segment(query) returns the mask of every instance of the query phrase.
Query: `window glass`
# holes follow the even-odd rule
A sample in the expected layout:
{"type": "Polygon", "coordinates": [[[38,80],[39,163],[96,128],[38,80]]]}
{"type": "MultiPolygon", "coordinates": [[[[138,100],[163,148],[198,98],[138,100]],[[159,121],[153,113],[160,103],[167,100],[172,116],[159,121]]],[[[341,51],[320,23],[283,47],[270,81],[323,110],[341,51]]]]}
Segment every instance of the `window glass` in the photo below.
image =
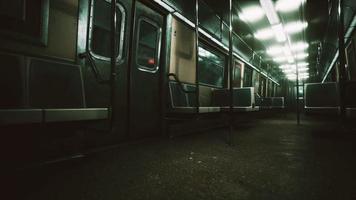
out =
{"type": "Polygon", "coordinates": [[[239,62],[235,61],[235,65],[233,69],[233,87],[239,87],[237,88],[241,87],[241,66],[239,62]]]}
{"type": "MultiPolygon", "coordinates": [[[[90,43],[91,51],[95,54],[107,58],[111,58],[111,39],[110,35],[111,29],[111,7],[110,2],[103,0],[95,0],[93,10],[91,44],[90,43]]],[[[122,55],[122,48],[120,48],[121,38],[121,29],[125,27],[120,26],[122,25],[124,19],[123,14],[117,6],[117,28],[116,37],[117,35],[116,42],[117,52],[116,56],[119,57],[122,55]]]]}
{"type": "Polygon", "coordinates": [[[208,50],[202,47],[199,47],[199,56],[198,60],[199,68],[199,83],[200,83],[217,87],[223,87],[224,73],[225,60],[225,56],[223,54],[211,51],[208,50]]]}
{"type": "Polygon", "coordinates": [[[298,87],[298,91],[299,97],[304,97],[304,86],[302,85],[298,87]]]}
{"type": "Polygon", "coordinates": [[[252,87],[252,69],[248,67],[245,67],[244,72],[244,87],[252,87]]]}
{"type": "Polygon", "coordinates": [[[17,40],[43,45],[47,45],[48,35],[48,30],[49,0],[34,1],[24,0],[0,0],[0,35],[17,40]]]}
{"type": "Polygon", "coordinates": [[[158,49],[159,31],[158,27],[157,27],[150,23],[145,20],[140,20],[139,25],[139,30],[138,47],[138,51],[137,55],[138,59],[137,61],[139,65],[145,68],[151,69],[151,70],[156,68],[157,64],[158,54],[158,49]]]}

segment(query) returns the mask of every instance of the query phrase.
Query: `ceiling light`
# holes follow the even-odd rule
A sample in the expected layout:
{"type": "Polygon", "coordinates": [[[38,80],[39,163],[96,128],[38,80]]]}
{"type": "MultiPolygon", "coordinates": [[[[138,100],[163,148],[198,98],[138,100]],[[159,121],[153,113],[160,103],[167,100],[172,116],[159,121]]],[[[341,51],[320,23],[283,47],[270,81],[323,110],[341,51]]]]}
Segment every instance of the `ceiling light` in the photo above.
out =
{"type": "MultiPolygon", "coordinates": [[[[299,75],[297,76],[302,77],[309,77],[309,73],[305,72],[303,73],[299,73],[299,75]]],[[[292,73],[286,73],[286,76],[292,76],[296,77],[296,73],[294,72],[290,72],[292,73]]]]}
{"type": "Polygon", "coordinates": [[[241,10],[243,11],[239,14],[239,18],[244,21],[247,22],[256,22],[263,18],[264,14],[264,13],[261,7],[257,6],[250,6],[245,8],[241,10]]]}
{"type": "Polygon", "coordinates": [[[279,68],[283,70],[292,68],[294,65],[284,64],[286,65],[281,65],[279,68]]]}
{"type": "Polygon", "coordinates": [[[305,0],[278,0],[275,7],[277,11],[284,12],[288,12],[293,11],[297,9],[301,6],[302,2],[305,2],[305,0]]]}
{"type": "Polygon", "coordinates": [[[309,63],[303,62],[301,63],[299,63],[297,64],[298,68],[301,67],[305,67],[309,65],[309,63]]]}
{"type": "Polygon", "coordinates": [[[274,33],[272,29],[270,28],[266,28],[262,29],[256,32],[254,35],[257,39],[261,40],[265,40],[270,39],[274,37],[274,33]]]}
{"type": "Polygon", "coordinates": [[[298,71],[301,72],[305,72],[309,70],[309,68],[298,68],[298,71]]]}
{"type": "Polygon", "coordinates": [[[305,29],[308,25],[308,23],[306,22],[297,21],[295,22],[291,22],[284,25],[284,29],[288,34],[292,34],[300,32],[305,29]]]}
{"type": "MultiPolygon", "coordinates": [[[[287,74],[289,74],[294,73],[295,75],[296,71],[295,67],[293,67],[291,68],[282,69],[283,72],[287,74]]],[[[310,68],[298,68],[298,72],[302,73],[306,73],[309,69],[310,68]]]]}
{"type": "Polygon", "coordinates": [[[277,55],[283,53],[283,47],[279,46],[273,46],[267,49],[267,54],[272,55],[272,56],[277,55]]]}
{"type": "Polygon", "coordinates": [[[310,55],[307,53],[300,53],[296,55],[296,58],[299,59],[304,59],[308,57],[310,55]]]}
{"type": "Polygon", "coordinates": [[[286,37],[285,33],[283,29],[283,27],[281,23],[274,25],[272,25],[273,32],[274,31],[276,38],[276,39],[278,42],[282,42],[286,41],[287,38],[286,37]]]}
{"type": "MultiPolygon", "coordinates": [[[[273,58],[273,61],[278,62],[280,63],[285,62],[292,58],[293,60],[293,56],[291,55],[289,56],[281,56],[273,58]]],[[[306,53],[300,53],[296,55],[296,59],[299,60],[300,60],[304,59],[308,57],[308,54],[306,53]]]]}
{"type": "MultiPolygon", "coordinates": [[[[290,74],[286,75],[289,80],[296,80],[296,75],[294,74],[290,74]]],[[[309,75],[307,74],[308,75],[298,76],[299,78],[299,80],[303,80],[309,78],[309,75]]]]}
{"type": "Polygon", "coordinates": [[[309,46],[308,43],[302,42],[296,42],[298,43],[291,44],[291,50],[295,52],[306,50],[309,46]]]}
{"type": "Polygon", "coordinates": [[[278,62],[284,62],[288,61],[288,57],[286,56],[279,56],[281,57],[277,57],[273,58],[273,61],[278,62]]]}
{"type": "Polygon", "coordinates": [[[262,7],[265,12],[268,19],[271,25],[274,25],[280,23],[280,21],[275,9],[274,6],[273,2],[270,0],[260,0],[260,3],[262,7]]]}

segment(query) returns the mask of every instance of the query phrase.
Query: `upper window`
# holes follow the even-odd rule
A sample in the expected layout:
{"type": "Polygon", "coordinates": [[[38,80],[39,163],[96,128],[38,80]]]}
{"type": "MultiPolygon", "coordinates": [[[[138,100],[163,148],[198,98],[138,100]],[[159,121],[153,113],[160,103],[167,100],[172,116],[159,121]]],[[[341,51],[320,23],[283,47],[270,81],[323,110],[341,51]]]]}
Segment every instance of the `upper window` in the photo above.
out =
{"type": "Polygon", "coordinates": [[[155,71],[158,67],[159,53],[160,31],[160,27],[155,24],[155,23],[150,21],[150,20],[143,18],[142,17],[139,21],[139,27],[137,53],[137,63],[140,67],[141,69],[145,69],[151,71],[155,71]]]}
{"type": "MultiPolygon", "coordinates": [[[[111,39],[110,35],[111,31],[111,6],[110,1],[104,0],[94,0],[92,4],[91,12],[90,37],[89,44],[90,52],[97,58],[105,60],[109,60],[111,56],[111,39]]],[[[117,4],[117,9],[116,11],[117,15],[116,24],[117,22],[116,29],[116,45],[117,49],[116,52],[117,60],[120,60],[122,58],[123,50],[124,24],[125,16],[125,12],[123,8],[120,4],[117,4]]]]}
{"type": "Polygon", "coordinates": [[[23,41],[35,44],[47,45],[48,26],[49,12],[49,0],[38,0],[34,1],[22,0],[0,0],[0,34],[5,36],[5,37],[23,41]]]}
{"type": "Polygon", "coordinates": [[[224,79],[224,78],[225,57],[222,53],[214,52],[200,46],[199,49],[199,79],[199,83],[221,88],[223,87],[224,79]]]}

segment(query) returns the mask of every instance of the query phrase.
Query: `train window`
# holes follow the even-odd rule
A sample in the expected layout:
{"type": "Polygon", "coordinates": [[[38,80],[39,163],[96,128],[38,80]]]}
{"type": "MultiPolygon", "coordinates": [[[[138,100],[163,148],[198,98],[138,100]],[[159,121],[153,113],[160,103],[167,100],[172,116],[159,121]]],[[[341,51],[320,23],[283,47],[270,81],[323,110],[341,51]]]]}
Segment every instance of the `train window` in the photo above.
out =
{"type": "MultiPolygon", "coordinates": [[[[111,6],[110,1],[104,0],[94,0],[92,4],[91,15],[90,29],[91,29],[90,33],[89,48],[90,52],[92,53],[94,57],[104,60],[110,60],[111,54],[110,46],[111,44],[111,39],[110,35],[111,29],[111,6]]],[[[125,12],[123,8],[120,4],[117,4],[117,30],[116,34],[117,38],[117,60],[120,60],[122,58],[123,50],[124,24],[125,16],[125,12]]]]}
{"type": "Polygon", "coordinates": [[[248,67],[245,67],[244,72],[244,87],[252,87],[252,69],[248,67]]]}
{"type": "Polygon", "coordinates": [[[141,18],[139,21],[139,28],[137,56],[137,62],[141,69],[145,69],[151,71],[156,71],[158,66],[159,45],[160,39],[160,28],[153,22],[147,19],[141,18]]]}
{"type": "Polygon", "coordinates": [[[223,88],[224,73],[225,61],[225,57],[223,54],[216,52],[210,51],[200,46],[199,49],[199,56],[198,60],[199,68],[199,79],[200,77],[199,83],[204,84],[211,86],[223,88]]]}
{"type": "Polygon", "coordinates": [[[29,1],[21,0],[0,0],[0,34],[6,37],[27,42],[34,44],[47,45],[48,33],[49,5],[49,0],[39,0],[30,3],[29,1]]]}

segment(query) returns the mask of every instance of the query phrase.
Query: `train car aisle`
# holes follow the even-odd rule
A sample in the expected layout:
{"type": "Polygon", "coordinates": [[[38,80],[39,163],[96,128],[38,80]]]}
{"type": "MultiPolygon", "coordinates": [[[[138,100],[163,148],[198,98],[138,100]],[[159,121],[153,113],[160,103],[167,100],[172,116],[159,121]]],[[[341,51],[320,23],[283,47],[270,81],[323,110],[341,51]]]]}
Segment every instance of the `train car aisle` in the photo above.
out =
{"type": "Polygon", "coordinates": [[[124,147],[96,154],[86,158],[65,163],[56,164],[35,169],[16,172],[16,177],[11,177],[7,182],[13,199],[69,199],[180,199],[297,199],[356,199],[356,183],[354,179],[356,175],[356,161],[354,157],[356,150],[356,134],[341,132],[331,123],[327,126],[317,123],[309,122],[298,127],[295,123],[295,117],[290,115],[267,119],[261,119],[249,125],[239,126],[233,136],[235,145],[231,147],[225,144],[226,130],[216,130],[204,133],[175,138],[170,140],[161,139],[124,147]]]}

